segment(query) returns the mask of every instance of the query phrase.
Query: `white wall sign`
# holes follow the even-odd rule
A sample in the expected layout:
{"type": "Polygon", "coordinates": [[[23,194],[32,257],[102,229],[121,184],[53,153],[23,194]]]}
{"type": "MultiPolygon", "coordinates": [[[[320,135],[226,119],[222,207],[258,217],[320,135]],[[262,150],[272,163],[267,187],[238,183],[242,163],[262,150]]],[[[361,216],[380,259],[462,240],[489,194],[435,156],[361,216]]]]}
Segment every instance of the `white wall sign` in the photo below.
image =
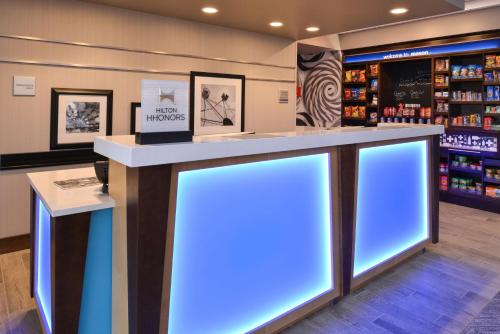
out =
{"type": "Polygon", "coordinates": [[[150,80],[142,80],[141,119],[139,132],[143,133],[154,132],[164,132],[185,131],[189,131],[189,83],[182,81],[150,80]]]}
{"type": "Polygon", "coordinates": [[[288,104],[289,100],[289,93],[288,89],[279,89],[278,92],[278,103],[281,104],[288,104]]]}
{"type": "Polygon", "coordinates": [[[14,76],[13,79],[13,95],[16,96],[35,96],[35,77],[27,76],[14,76]]]}

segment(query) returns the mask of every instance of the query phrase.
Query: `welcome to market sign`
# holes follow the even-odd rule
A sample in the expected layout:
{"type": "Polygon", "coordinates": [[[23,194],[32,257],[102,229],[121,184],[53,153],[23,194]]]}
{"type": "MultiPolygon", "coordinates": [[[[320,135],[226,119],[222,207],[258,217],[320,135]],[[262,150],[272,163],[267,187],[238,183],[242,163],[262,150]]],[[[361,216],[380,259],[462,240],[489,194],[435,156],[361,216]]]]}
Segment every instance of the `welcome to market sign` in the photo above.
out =
{"type": "Polygon", "coordinates": [[[426,47],[387,51],[353,55],[346,56],[344,59],[344,63],[351,63],[390,60],[391,59],[397,59],[427,56],[433,56],[443,54],[467,52],[500,48],[500,39],[487,39],[489,40],[484,40],[468,42],[449,44],[426,47]]]}

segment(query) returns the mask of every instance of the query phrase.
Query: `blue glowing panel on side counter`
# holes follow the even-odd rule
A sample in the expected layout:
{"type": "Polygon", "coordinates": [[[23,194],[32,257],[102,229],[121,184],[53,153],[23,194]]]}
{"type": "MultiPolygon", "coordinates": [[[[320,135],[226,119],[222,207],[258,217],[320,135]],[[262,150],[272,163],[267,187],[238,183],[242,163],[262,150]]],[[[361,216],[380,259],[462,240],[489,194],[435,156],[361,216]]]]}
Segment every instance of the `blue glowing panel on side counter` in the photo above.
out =
{"type": "Polygon", "coordinates": [[[83,287],[78,334],[111,334],[112,302],[112,209],[105,209],[91,212],[87,251],[84,275],[83,287]]]}
{"type": "Polygon", "coordinates": [[[41,200],[37,196],[36,200],[35,211],[35,247],[34,280],[34,296],[39,306],[40,313],[42,320],[42,324],[47,332],[51,334],[51,278],[50,233],[51,217],[41,200]]]}
{"type": "Polygon", "coordinates": [[[329,154],[314,155],[242,164],[183,172],[179,173],[169,316],[169,334],[200,333],[246,333],[333,289],[329,160],[329,154]]]}
{"type": "Polygon", "coordinates": [[[360,149],[359,154],[355,238],[355,253],[353,275],[355,277],[369,270],[425,240],[429,237],[428,178],[427,144],[426,140],[406,143],[381,146],[360,149]]]}

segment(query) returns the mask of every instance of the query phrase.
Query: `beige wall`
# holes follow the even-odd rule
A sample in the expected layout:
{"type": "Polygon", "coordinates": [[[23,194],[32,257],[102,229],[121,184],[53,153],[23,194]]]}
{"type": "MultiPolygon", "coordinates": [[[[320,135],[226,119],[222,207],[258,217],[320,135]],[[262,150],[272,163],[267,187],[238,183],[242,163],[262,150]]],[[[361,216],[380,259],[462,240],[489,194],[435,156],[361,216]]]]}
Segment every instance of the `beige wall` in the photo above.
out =
{"type": "MultiPolygon", "coordinates": [[[[130,11],[78,1],[64,0],[0,0],[0,154],[42,151],[49,151],[50,91],[51,87],[110,89],[114,90],[113,117],[113,134],[126,134],[129,128],[130,114],[130,102],[140,101],[140,79],[164,79],[189,80],[189,70],[243,74],[247,77],[246,88],[245,118],[246,130],[260,132],[293,130],[295,126],[295,107],[296,43],[287,39],[130,11]],[[36,76],[36,97],[12,97],[12,78],[15,74],[36,76]],[[290,103],[277,104],[279,89],[289,89],[290,103]],[[11,38],[15,35],[39,38],[44,41],[11,38]],[[91,44],[93,47],[75,45],[74,42],[91,44]],[[215,60],[211,58],[223,58],[226,60],[215,60]],[[161,51],[156,54],[150,51],[161,51]]],[[[29,192],[24,170],[0,172],[0,238],[28,233],[29,192]]]]}
{"type": "Polygon", "coordinates": [[[350,33],[340,34],[340,41],[341,49],[345,50],[364,47],[424,39],[492,30],[500,28],[500,6],[496,7],[467,11],[449,15],[393,25],[350,33]]]}

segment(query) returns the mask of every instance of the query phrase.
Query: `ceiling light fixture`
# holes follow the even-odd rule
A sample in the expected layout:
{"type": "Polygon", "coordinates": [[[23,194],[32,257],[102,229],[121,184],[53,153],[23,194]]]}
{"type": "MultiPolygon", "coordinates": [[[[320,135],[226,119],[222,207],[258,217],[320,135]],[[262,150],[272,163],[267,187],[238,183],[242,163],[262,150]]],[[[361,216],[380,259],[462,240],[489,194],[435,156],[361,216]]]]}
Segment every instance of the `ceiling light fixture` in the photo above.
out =
{"type": "Polygon", "coordinates": [[[218,9],[214,7],[206,7],[202,8],[202,11],[207,14],[214,14],[218,12],[218,9]]]}
{"type": "Polygon", "coordinates": [[[309,26],[311,27],[308,27],[307,26],[306,31],[311,32],[316,32],[320,30],[319,27],[313,26],[309,26]]]}
{"type": "Polygon", "coordinates": [[[283,23],[278,21],[272,21],[274,22],[270,22],[269,25],[272,27],[282,27],[283,25],[283,23]]]}
{"type": "Polygon", "coordinates": [[[407,8],[399,7],[398,8],[394,8],[390,10],[390,13],[396,15],[404,14],[404,13],[408,12],[408,9],[407,8]]]}

